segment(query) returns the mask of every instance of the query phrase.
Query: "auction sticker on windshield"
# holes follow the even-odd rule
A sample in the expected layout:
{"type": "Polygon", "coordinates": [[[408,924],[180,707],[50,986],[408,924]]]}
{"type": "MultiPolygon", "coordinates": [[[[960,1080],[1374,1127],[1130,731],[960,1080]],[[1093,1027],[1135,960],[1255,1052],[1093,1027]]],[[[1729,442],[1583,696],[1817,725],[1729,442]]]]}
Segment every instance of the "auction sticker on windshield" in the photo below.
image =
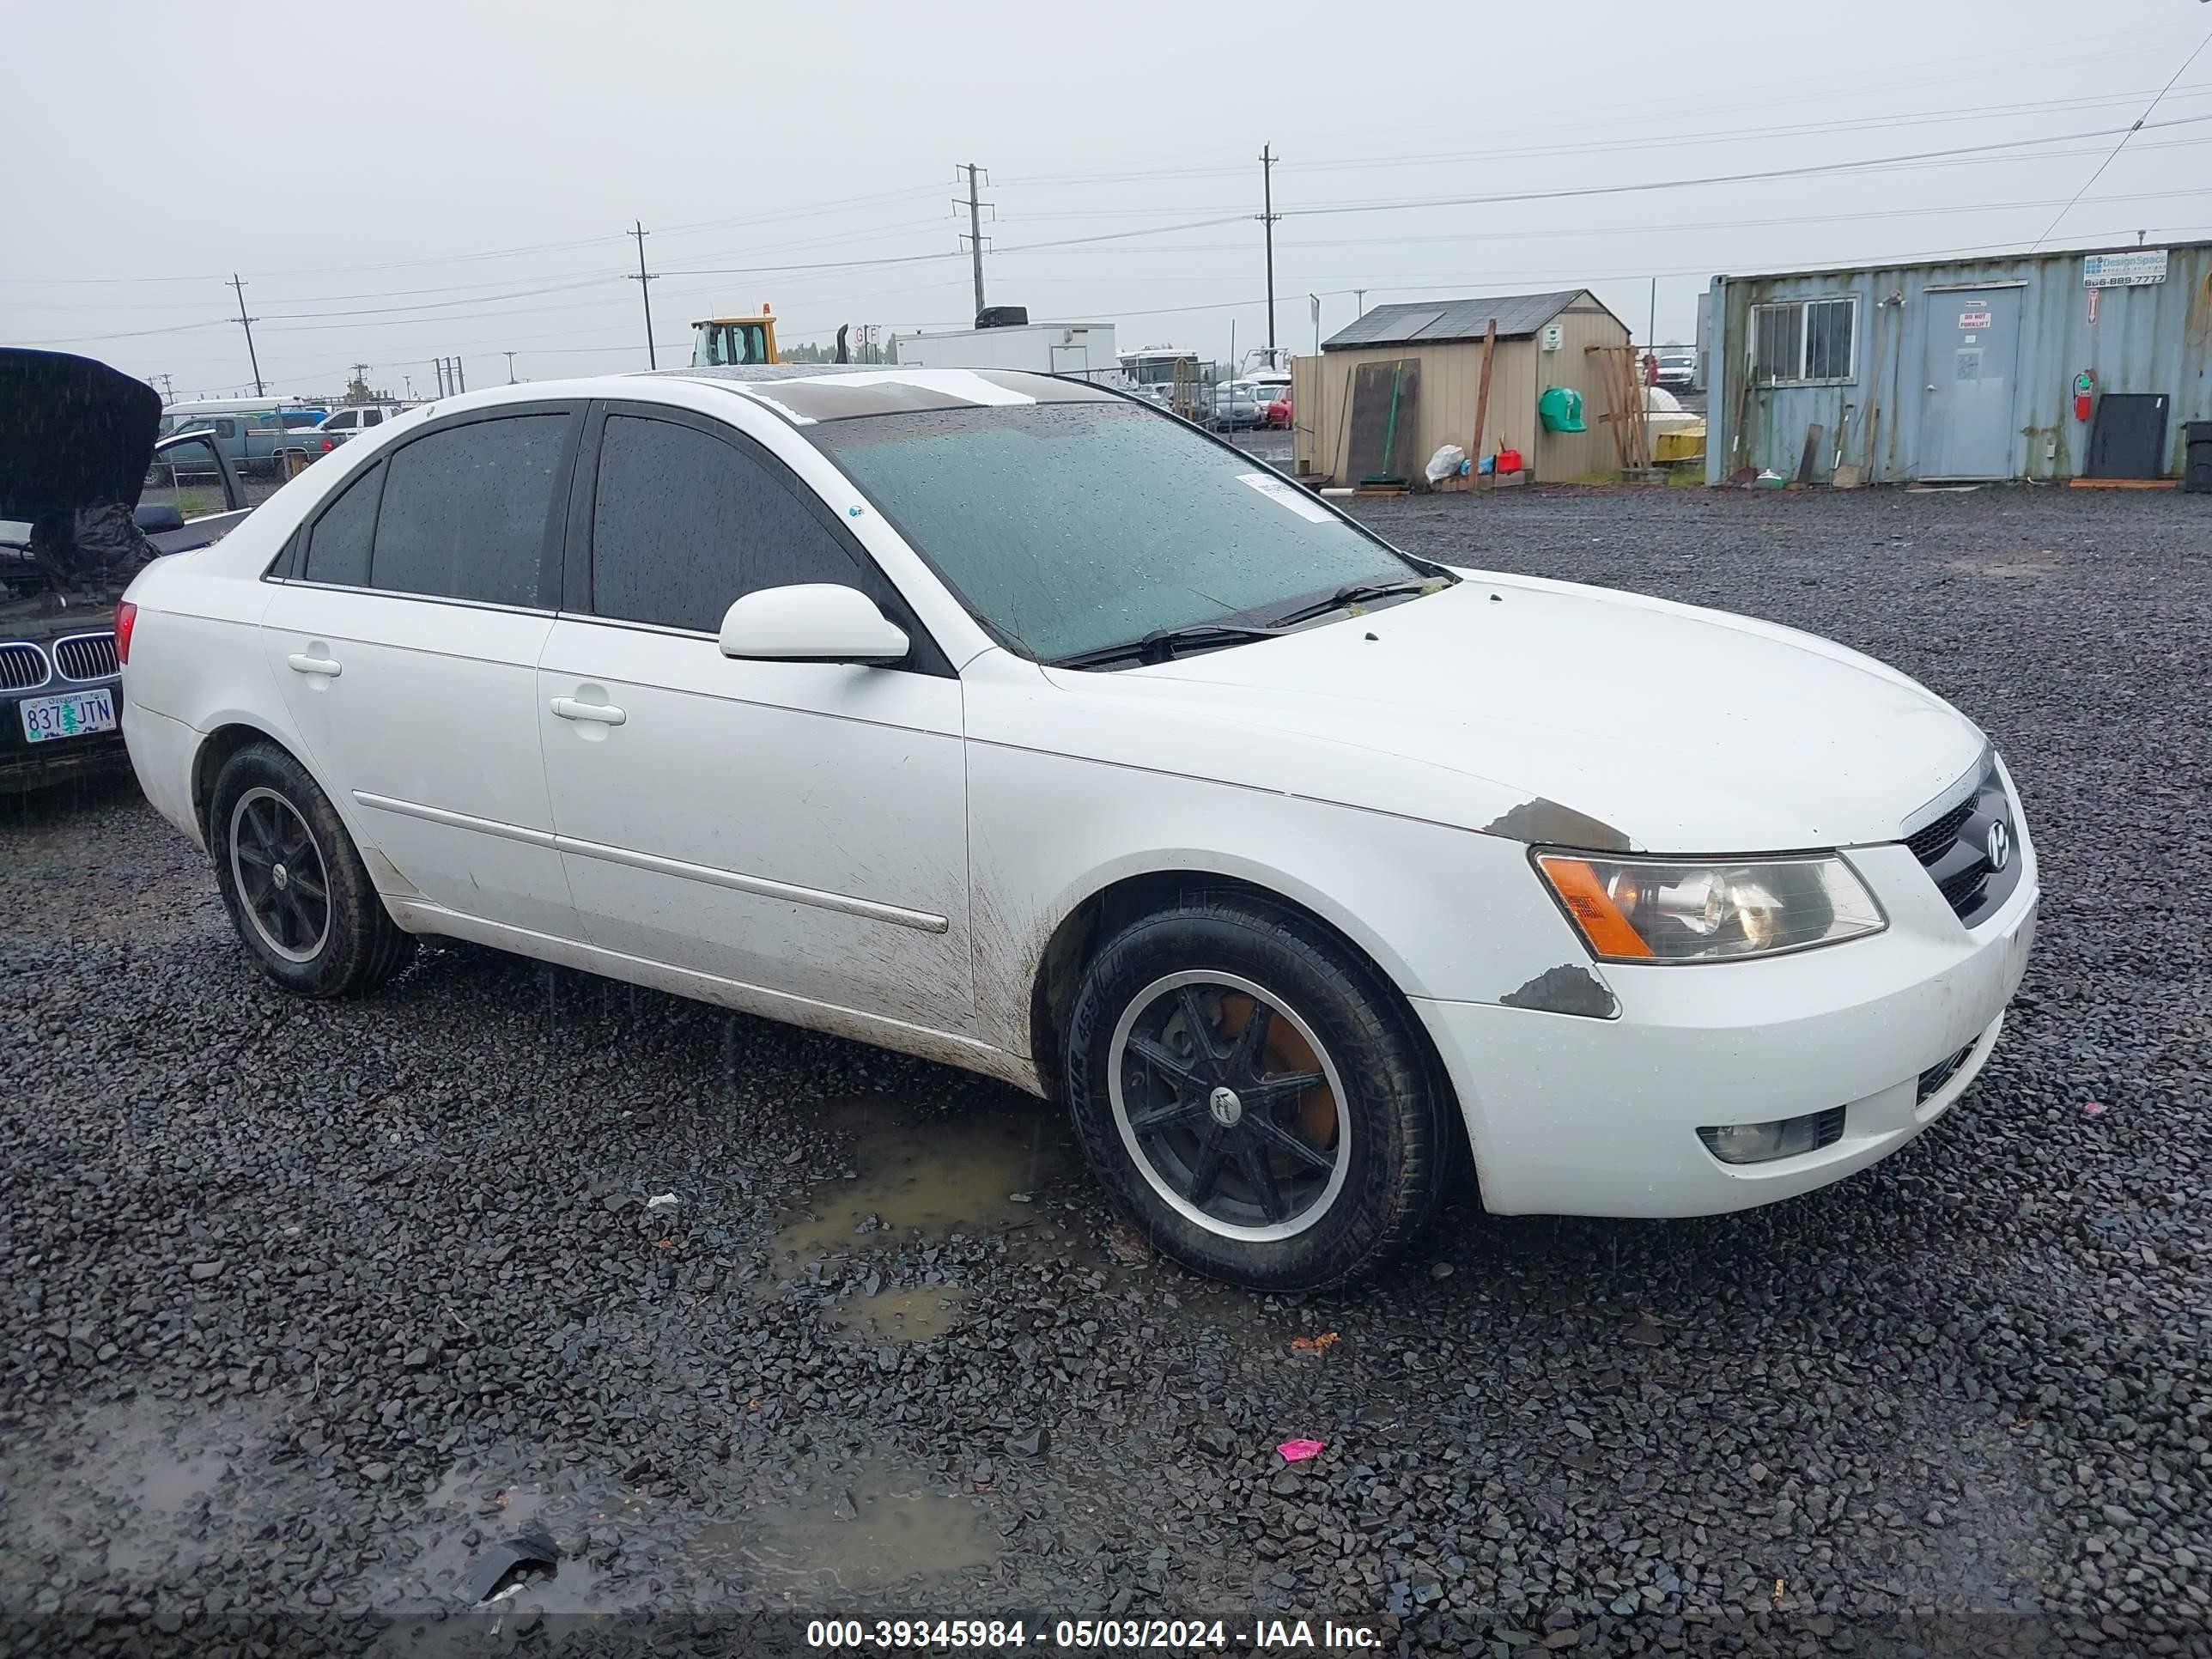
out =
{"type": "Polygon", "coordinates": [[[1261,473],[1237,474],[1239,481],[1311,522],[1330,523],[1334,516],[1329,511],[1297,488],[1282,479],[1261,473]]]}
{"type": "Polygon", "coordinates": [[[33,744],[115,729],[117,723],[112,689],[103,689],[24,701],[19,707],[26,740],[33,744]]]}

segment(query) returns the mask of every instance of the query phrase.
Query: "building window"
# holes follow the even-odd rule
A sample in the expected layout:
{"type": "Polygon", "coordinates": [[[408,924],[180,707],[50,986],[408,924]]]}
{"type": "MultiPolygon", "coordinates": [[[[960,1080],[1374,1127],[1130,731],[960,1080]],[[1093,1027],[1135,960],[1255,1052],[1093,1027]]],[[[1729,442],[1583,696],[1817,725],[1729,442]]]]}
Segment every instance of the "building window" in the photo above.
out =
{"type": "Polygon", "coordinates": [[[1849,382],[1854,379],[1856,299],[1850,297],[1759,305],[1752,310],[1752,377],[1756,384],[1813,384],[1849,382]]]}

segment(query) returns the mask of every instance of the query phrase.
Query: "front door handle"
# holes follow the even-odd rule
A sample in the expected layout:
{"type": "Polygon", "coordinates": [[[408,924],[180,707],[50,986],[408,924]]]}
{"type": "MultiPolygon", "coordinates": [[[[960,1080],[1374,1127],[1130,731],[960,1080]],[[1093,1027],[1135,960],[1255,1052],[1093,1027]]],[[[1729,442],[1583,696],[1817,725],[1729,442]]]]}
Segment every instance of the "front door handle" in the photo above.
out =
{"type": "Polygon", "coordinates": [[[568,720],[591,722],[608,726],[621,726],[626,722],[625,710],[611,704],[586,702],[564,696],[553,698],[550,706],[556,716],[568,720]]]}
{"type": "Polygon", "coordinates": [[[300,652],[288,656],[288,665],[295,672],[335,678],[342,673],[342,665],[334,659],[313,656],[300,652]]]}

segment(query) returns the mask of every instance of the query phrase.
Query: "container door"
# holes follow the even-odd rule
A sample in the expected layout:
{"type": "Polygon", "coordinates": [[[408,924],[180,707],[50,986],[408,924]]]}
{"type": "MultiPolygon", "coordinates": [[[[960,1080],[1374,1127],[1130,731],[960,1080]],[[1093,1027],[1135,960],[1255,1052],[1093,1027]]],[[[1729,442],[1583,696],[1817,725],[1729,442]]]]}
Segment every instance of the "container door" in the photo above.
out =
{"type": "Polygon", "coordinates": [[[2002,289],[1932,292],[1926,299],[1923,398],[1916,477],[1923,479],[1996,480],[2019,475],[2014,459],[2015,389],[2023,289],[2002,289]]]}

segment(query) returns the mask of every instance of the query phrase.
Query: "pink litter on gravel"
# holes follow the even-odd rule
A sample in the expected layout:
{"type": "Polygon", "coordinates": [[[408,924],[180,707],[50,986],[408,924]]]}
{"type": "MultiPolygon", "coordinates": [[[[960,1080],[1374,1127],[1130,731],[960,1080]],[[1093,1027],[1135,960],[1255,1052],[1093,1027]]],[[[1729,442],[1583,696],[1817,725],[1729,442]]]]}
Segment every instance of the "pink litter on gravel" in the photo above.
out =
{"type": "Polygon", "coordinates": [[[1314,1439],[1293,1438],[1280,1443],[1278,1449],[1279,1454],[1287,1462],[1295,1462],[1312,1458],[1324,1449],[1326,1443],[1314,1439]]]}

